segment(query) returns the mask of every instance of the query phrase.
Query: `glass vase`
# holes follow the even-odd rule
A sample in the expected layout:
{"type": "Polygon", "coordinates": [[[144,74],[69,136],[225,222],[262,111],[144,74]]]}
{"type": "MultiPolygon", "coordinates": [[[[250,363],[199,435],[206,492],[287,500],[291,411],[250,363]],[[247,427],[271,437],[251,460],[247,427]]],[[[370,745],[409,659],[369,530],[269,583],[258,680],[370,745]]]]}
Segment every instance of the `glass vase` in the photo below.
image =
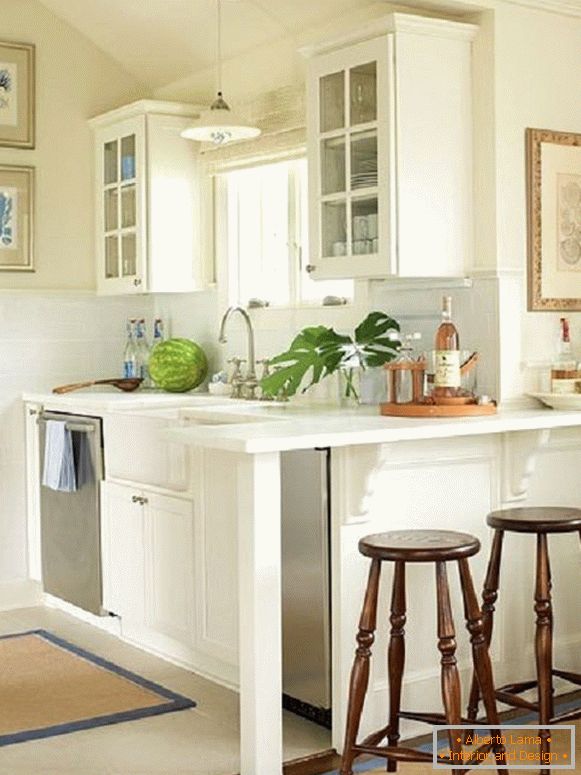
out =
{"type": "Polygon", "coordinates": [[[361,381],[362,367],[356,366],[354,367],[347,367],[339,369],[339,397],[340,405],[346,407],[353,406],[359,406],[361,402],[361,381]]]}

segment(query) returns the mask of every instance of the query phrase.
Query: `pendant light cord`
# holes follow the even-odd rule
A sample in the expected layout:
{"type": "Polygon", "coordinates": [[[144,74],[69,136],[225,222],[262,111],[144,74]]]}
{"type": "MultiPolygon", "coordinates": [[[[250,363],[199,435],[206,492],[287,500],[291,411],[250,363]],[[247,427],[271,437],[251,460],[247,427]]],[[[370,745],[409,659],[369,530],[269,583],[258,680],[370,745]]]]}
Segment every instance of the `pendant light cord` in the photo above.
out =
{"type": "Polygon", "coordinates": [[[217,5],[216,22],[217,26],[216,33],[217,68],[217,92],[219,96],[222,96],[221,81],[222,83],[222,58],[221,35],[221,4],[220,0],[216,0],[217,5]]]}

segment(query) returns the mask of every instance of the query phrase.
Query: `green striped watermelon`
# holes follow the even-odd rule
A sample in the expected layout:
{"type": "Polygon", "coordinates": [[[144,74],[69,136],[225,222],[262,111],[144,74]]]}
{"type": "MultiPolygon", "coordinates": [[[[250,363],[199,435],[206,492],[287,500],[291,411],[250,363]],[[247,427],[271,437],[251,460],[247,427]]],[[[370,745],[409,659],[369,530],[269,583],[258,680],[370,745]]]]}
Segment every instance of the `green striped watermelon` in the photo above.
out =
{"type": "Polygon", "coordinates": [[[149,373],[156,386],[168,392],[186,392],[199,386],[205,379],[208,369],[208,363],[204,350],[196,343],[188,339],[174,338],[158,344],[153,348],[149,361],[149,373]]]}

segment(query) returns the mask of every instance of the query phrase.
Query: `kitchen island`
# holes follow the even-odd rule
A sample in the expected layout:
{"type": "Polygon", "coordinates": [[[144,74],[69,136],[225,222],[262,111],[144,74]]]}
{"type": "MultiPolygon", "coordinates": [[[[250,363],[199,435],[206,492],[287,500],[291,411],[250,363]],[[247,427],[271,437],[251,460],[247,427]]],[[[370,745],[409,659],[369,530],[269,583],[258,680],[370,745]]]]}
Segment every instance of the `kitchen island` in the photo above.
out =
{"type": "MultiPolygon", "coordinates": [[[[119,482],[152,482],[151,490],[175,488],[178,498],[193,498],[193,518],[200,523],[202,536],[212,532],[212,541],[198,571],[221,596],[212,626],[233,631],[238,614],[238,648],[235,632],[220,647],[232,670],[222,675],[224,682],[241,687],[241,775],[276,775],[282,773],[281,640],[281,459],[286,451],[330,448],[333,747],[341,748],[349,677],[367,564],[357,551],[358,539],[369,533],[416,527],[463,530],[479,537],[484,547],[473,563],[475,582],[482,585],[489,541],[485,518],[489,510],[514,504],[581,505],[581,497],[576,483],[581,465],[581,412],[560,412],[531,406],[483,418],[422,420],[380,417],[377,408],[327,409],[290,403],[245,402],[196,394],[181,396],[150,394],[119,395],[87,392],[73,396],[27,395],[28,411],[69,411],[103,417],[106,449],[118,443],[122,455],[108,454],[108,477],[119,482]],[[169,466],[166,480],[163,446],[191,451],[198,463],[181,469],[169,466]],[[114,469],[148,446],[154,447],[137,472],[114,469]],[[208,577],[207,557],[222,552],[213,577],[208,577]]],[[[533,547],[528,536],[509,536],[503,572],[511,579],[499,599],[492,653],[497,682],[530,678],[533,670],[533,547]]],[[[439,656],[436,646],[434,607],[435,586],[430,567],[410,567],[404,707],[413,710],[439,709],[439,656]]],[[[581,632],[578,613],[579,543],[568,536],[555,536],[551,539],[555,581],[555,654],[560,668],[580,670],[581,632]]],[[[361,732],[384,726],[388,705],[386,658],[390,570],[386,568],[380,601],[380,617],[368,699],[361,732]]],[[[464,687],[468,684],[470,665],[467,633],[463,632],[458,590],[453,585],[458,645],[457,657],[464,687]]],[[[176,536],[165,535],[178,552],[191,535],[189,509],[175,524],[176,536]]],[[[208,661],[217,640],[206,632],[204,671],[219,673],[219,666],[208,661]]],[[[170,571],[166,583],[183,585],[173,557],[166,552],[162,560],[170,571]]],[[[426,731],[426,727],[409,722],[402,730],[404,737],[426,731]]],[[[159,632],[147,632],[152,647],[159,649],[159,632]]],[[[123,507],[118,499],[112,516],[119,516],[123,507]]],[[[129,637],[144,637],[142,628],[129,637]]],[[[120,490],[114,480],[107,487],[120,490]]]]}
{"type": "MultiPolygon", "coordinates": [[[[375,409],[320,411],[300,407],[243,405],[198,409],[198,423],[164,432],[174,441],[224,453],[224,465],[236,487],[239,576],[239,636],[242,775],[272,775],[282,772],[281,669],[281,563],[280,453],[288,450],[331,447],[331,522],[333,745],[340,750],[355,634],[368,563],[357,552],[358,539],[370,532],[418,527],[462,530],[478,535],[484,548],[473,563],[477,585],[482,582],[489,540],[484,516],[492,509],[529,502],[581,506],[581,495],[576,484],[581,458],[581,413],[532,408],[500,411],[496,416],[465,419],[405,419],[380,417],[375,409]]],[[[505,569],[511,580],[511,594],[500,600],[492,652],[497,681],[525,679],[532,674],[533,548],[527,536],[509,536],[505,569]]],[[[434,586],[428,566],[410,568],[407,667],[403,706],[420,711],[439,707],[439,666],[433,610],[434,586]]],[[[564,669],[580,670],[581,632],[575,586],[579,581],[579,545],[566,536],[554,536],[556,610],[563,612],[556,623],[555,658],[564,669]]],[[[363,734],[384,724],[387,712],[386,639],[389,571],[385,575],[369,695],[362,723],[363,734]]],[[[469,653],[460,613],[457,609],[458,663],[465,687],[469,676],[469,653]]],[[[404,737],[423,730],[411,723],[403,729],[404,737]]]]}

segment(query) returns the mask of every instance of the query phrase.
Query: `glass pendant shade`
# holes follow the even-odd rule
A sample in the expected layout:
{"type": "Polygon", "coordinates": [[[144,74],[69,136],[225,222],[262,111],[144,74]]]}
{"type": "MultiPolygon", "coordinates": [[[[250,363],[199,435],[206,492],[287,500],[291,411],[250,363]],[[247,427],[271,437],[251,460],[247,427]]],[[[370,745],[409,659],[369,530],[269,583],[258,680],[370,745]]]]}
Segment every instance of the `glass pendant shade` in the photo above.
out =
{"type": "Polygon", "coordinates": [[[208,110],[203,111],[198,120],[182,132],[181,136],[187,139],[219,145],[234,141],[255,138],[262,132],[259,128],[250,126],[240,117],[233,113],[219,91],[217,97],[208,110]]]}

